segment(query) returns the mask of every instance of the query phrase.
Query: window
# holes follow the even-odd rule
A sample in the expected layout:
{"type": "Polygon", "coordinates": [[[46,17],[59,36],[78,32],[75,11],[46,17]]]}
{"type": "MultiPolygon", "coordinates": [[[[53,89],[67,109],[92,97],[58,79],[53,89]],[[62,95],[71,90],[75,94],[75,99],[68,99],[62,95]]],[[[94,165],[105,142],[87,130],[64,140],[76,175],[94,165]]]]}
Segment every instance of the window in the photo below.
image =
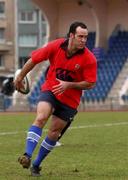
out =
{"type": "Polygon", "coordinates": [[[19,38],[19,46],[22,47],[36,47],[37,45],[37,36],[35,35],[20,35],[19,38]]]}
{"type": "Polygon", "coordinates": [[[4,28],[0,28],[0,43],[4,43],[5,41],[5,29],[4,28]]]}
{"type": "Polygon", "coordinates": [[[22,11],[20,12],[19,13],[19,23],[36,23],[37,19],[36,12],[34,11],[22,11]]]}
{"type": "Polygon", "coordinates": [[[5,17],[5,2],[0,2],[0,18],[3,17],[5,17]]]}
{"type": "Polygon", "coordinates": [[[0,68],[4,68],[4,56],[2,55],[0,55],[0,68]]]}

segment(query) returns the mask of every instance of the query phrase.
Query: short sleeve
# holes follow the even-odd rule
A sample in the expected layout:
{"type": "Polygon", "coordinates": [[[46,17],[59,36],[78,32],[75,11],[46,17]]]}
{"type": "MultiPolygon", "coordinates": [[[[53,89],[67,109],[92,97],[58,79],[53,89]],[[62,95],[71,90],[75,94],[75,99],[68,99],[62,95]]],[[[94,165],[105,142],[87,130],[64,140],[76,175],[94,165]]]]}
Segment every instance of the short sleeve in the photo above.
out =
{"type": "Polygon", "coordinates": [[[41,62],[49,59],[49,61],[54,54],[56,49],[56,41],[51,41],[53,42],[50,42],[44,46],[36,50],[32,51],[31,56],[33,62],[36,63],[40,63],[41,62]]]}

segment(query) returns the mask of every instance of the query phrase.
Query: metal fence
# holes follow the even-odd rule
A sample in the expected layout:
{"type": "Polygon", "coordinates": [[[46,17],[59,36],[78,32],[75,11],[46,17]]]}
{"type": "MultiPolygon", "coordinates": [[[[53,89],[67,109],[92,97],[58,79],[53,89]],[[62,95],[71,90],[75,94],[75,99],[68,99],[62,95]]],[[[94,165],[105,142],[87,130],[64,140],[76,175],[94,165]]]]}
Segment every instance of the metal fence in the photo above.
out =
{"type": "MultiPolygon", "coordinates": [[[[98,101],[100,102],[93,101],[87,102],[86,100],[82,100],[80,103],[78,110],[81,111],[104,111],[108,110],[112,111],[116,110],[120,111],[121,110],[128,110],[128,99],[124,101],[122,102],[124,103],[120,103],[120,101],[118,97],[112,97],[104,101],[98,101]]],[[[0,111],[7,112],[20,112],[22,111],[27,112],[36,111],[36,105],[33,105],[29,104],[29,103],[26,96],[18,98],[13,99],[12,97],[6,96],[2,94],[0,94],[0,111]]]]}

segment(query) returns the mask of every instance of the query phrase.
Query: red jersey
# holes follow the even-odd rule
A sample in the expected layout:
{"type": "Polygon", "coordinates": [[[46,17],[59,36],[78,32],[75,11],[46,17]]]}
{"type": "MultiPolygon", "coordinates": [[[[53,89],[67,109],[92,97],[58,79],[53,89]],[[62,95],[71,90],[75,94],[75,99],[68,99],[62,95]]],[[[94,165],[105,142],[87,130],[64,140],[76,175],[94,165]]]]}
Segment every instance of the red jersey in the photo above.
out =
{"type": "MultiPolygon", "coordinates": [[[[75,82],[85,81],[88,82],[96,82],[96,77],[97,65],[95,56],[92,53],[89,49],[85,47],[85,48],[80,50],[72,56],[71,57],[67,57],[66,52],[68,44],[68,40],[65,40],[63,37],[62,39],[58,39],[48,43],[47,45],[32,52],[31,57],[33,62],[35,63],[39,63],[46,60],[49,60],[50,64],[50,66],[46,77],[46,81],[43,83],[41,87],[42,91],[48,90],[52,91],[53,86],[58,84],[58,81],[55,79],[57,78],[64,81],[75,82]]],[[[65,92],[60,95],[55,95],[58,100],[64,104],[65,104],[73,108],[77,108],[79,104],[81,95],[82,95],[82,90],[74,89],[66,89],[65,92]]]]}

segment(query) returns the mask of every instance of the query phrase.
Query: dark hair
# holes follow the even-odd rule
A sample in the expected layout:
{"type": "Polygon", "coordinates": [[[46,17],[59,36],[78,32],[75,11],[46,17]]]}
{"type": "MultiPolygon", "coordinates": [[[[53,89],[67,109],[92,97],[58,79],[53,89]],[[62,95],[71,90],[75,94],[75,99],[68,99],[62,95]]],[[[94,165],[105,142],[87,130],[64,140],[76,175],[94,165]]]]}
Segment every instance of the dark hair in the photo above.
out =
{"type": "Polygon", "coordinates": [[[67,33],[67,37],[69,37],[70,33],[74,33],[75,35],[76,29],[76,28],[80,26],[82,28],[87,29],[87,27],[84,23],[80,22],[75,22],[71,24],[69,30],[68,35],[67,33]]]}

